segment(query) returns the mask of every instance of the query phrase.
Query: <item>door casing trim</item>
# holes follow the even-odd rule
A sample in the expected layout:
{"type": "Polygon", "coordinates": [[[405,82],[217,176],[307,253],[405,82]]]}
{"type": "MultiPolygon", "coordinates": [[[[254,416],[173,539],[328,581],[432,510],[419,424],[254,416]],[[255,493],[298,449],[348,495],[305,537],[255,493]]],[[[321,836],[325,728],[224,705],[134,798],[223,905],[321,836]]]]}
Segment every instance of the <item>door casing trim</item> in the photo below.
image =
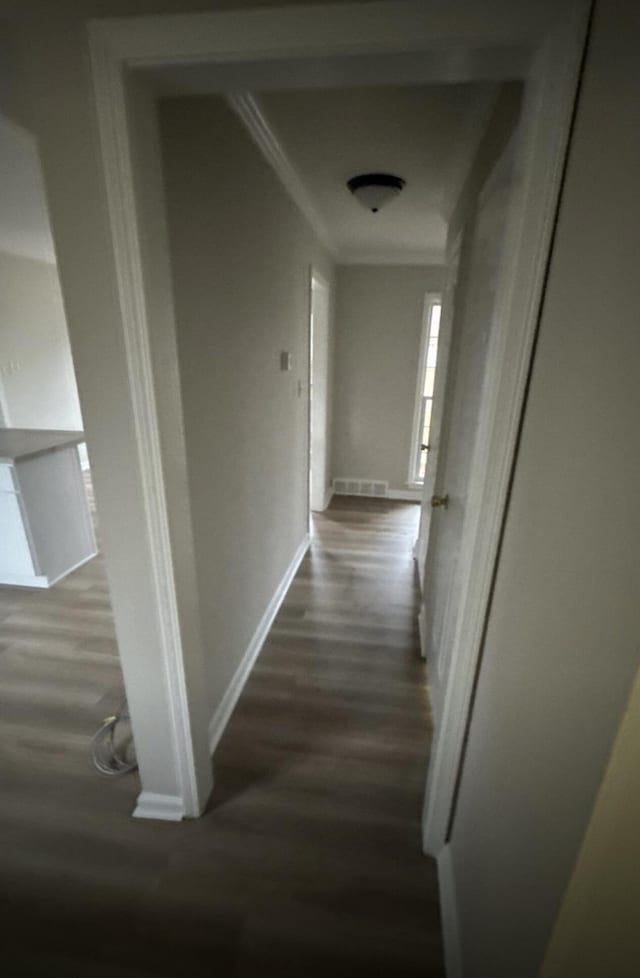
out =
{"type": "Polygon", "coordinates": [[[133,164],[126,116],[126,83],[128,71],[236,62],[248,64],[245,90],[252,88],[249,62],[320,57],[357,70],[368,60],[390,55],[424,56],[425,79],[443,82],[504,79],[518,69],[526,84],[525,116],[528,120],[531,153],[521,156],[526,192],[522,212],[509,228],[513,267],[512,280],[499,301],[500,326],[494,352],[498,365],[478,447],[484,454],[481,476],[472,500],[476,518],[462,546],[467,570],[449,674],[458,676],[455,692],[448,684],[430,767],[423,828],[424,849],[436,855],[445,844],[482,639],[532,349],[588,13],[587,0],[575,0],[558,11],[555,4],[517,5],[505,0],[468,0],[463,8],[433,0],[386,0],[366,4],[345,4],[95,20],[88,23],[97,138],[96,147],[104,181],[111,239],[117,274],[121,330],[125,344],[139,462],[145,491],[153,573],[174,747],[185,814],[199,814],[198,787],[171,549],[157,401],[163,395],[154,386],[139,220],[135,204],[133,164]]]}

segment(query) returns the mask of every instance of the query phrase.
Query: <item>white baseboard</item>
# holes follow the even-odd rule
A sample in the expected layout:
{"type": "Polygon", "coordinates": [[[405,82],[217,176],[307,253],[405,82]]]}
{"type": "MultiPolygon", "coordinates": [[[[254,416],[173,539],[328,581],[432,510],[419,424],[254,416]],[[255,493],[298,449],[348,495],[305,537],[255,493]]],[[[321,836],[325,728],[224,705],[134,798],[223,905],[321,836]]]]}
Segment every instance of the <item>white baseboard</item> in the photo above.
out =
{"type": "Polygon", "coordinates": [[[418,618],[418,622],[420,646],[420,653],[422,658],[426,660],[427,656],[427,629],[426,610],[423,602],[421,603],[418,618]]]}
{"type": "Polygon", "coordinates": [[[447,978],[463,978],[463,973],[459,923],[455,887],[455,881],[450,846],[445,846],[441,851],[437,859],[442,927],[445,957],[445,967],[447,978]]]}
{"type": "Polygon", "coordinates": [[[136,807],[132,816],[138,818],[178,821],[182,820],[184,816],[184,808],[183,799],[179,796],[159,794],[151,792],[142,791],[138,797],[136,807]]]}
{"type": "Polygon", "coordinates": [[[410,489],[397,490],[389,489],[387,492],[387,498],[394,500],[415,502],[420,503],[422,499],[422,489],[410,489]]]}
{"type": "Polygon", "coordinates": [[[209,724],[209,751],[213,754],[245,684],[294,577],[310,545],[310,537],[308,533],[303,539],[270,601],[261,619],[234,675],[224,695],[209,724]]]}
{"type": "Polygon", "coordinates": [[[323,510],[327,509],[333,497],[334,493],[333,487],[329,486],[326,491],[323,506],[323,510]]]}

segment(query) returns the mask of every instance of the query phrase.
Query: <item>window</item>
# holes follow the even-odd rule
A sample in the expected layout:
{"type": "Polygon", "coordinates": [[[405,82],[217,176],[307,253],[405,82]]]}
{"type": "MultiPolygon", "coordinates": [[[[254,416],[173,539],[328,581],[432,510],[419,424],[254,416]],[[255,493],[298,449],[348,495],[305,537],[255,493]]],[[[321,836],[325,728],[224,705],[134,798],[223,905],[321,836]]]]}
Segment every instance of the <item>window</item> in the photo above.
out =
{"type": "Polygon", "coordinates": [[[423,332],[416,398],[409,479],[411,483],[418,484],[423,483],[428,462],[433,400],[437,359],[441,309],[441,296],[434,294],[428,294],[426,299],[423,332]]]}

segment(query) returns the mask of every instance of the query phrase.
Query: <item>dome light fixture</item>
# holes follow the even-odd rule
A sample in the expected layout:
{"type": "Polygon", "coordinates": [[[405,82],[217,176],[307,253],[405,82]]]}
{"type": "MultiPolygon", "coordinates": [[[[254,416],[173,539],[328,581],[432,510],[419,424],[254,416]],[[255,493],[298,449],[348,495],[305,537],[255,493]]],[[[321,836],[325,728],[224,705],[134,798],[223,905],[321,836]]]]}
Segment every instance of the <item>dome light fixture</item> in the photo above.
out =
{"type": "Polygon", "coordinates": [[[365,209],[369,210],[373,213],[377,213],[381,208],[399,194],[406,184],[405,180],[395,175],[382,173],[368,173],[355,176],[347,181],[347,187],[365,209]]]}

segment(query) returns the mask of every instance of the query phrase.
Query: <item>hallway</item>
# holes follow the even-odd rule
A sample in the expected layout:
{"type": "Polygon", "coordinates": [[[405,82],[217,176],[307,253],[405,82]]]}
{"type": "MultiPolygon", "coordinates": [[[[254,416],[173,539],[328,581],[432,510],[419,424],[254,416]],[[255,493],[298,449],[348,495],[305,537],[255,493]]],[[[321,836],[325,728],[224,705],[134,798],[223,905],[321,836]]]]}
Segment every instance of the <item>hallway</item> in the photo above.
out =
{"type": "MultiPolygon", "coordinates": [[[[216,788],[208,811],[201,820],[179,824],[134,821],[128,814],[135,795],[135,778],[106,783],[91,772],[88,760],[90,730],[86,731],[86,762],[68,764],[57,733],[48,767],[16,768],[11,792],[0,800],[0,883],[5,949],[12,961],[12,978],[28,975],[144,976],[252,978],[259,976],[442,976],[436,866],[420,854],[420,816],[430,725],[423,664],[418,655],[416,627],[417,595],[411,551],[416,532],[417,506],[336,496],[328,511],[314,518],[313,544],[290,590],[215,756],[216,788]]],[[[73,582],[96,569],[91,565],[68,580],[73,582]]]]}
{"type": "Polygon", "coordinates": [[[420,819],[428,745],[428,705],[416,631],[417,597],[411,551],[417,530],[418,506],[350,497],[335,497],[327,512],[315,515],[312,548],[295,579],[218,750],[214,799],[217,817],[251,833],[241,844],[256,857],[248,884],[257,901],[247,917],[246,948],[258,975],[260,962],[271,961],[273,975],[439,975],[440,945],[435,866],[420,853],[420,819]]]}

